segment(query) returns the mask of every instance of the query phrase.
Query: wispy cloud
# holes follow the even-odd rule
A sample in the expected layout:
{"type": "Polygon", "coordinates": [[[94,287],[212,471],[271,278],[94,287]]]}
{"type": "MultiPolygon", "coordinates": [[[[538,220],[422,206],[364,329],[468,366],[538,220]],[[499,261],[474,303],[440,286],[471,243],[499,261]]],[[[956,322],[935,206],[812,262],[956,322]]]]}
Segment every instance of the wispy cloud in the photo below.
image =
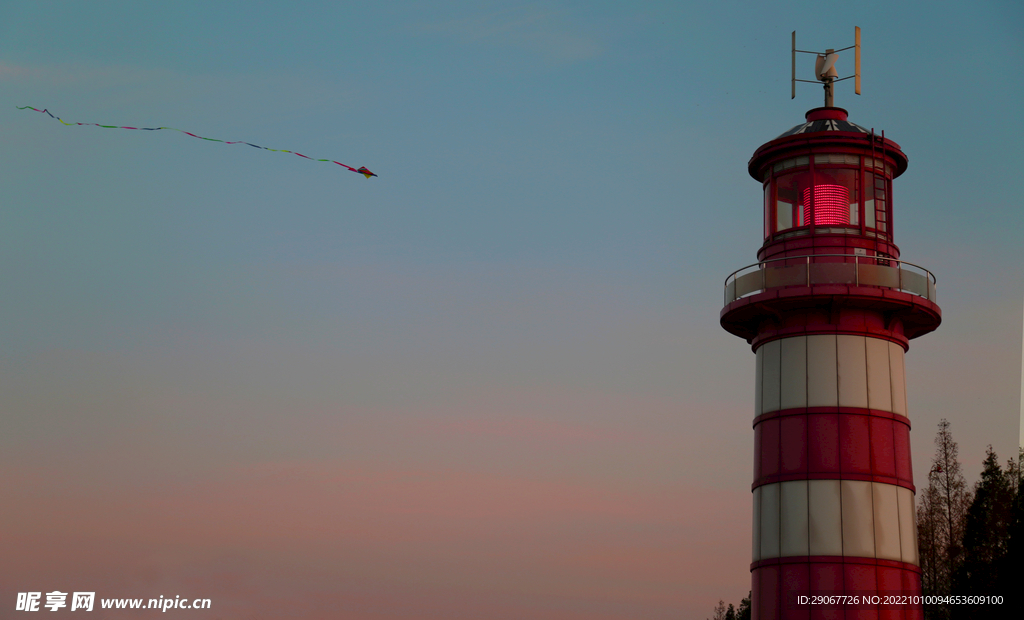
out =
{"type": "Polygon", "coordinates": [[[515,47],[539,54],[555,62],[575,62],[598,56],[602,49],[596,38],[572,28],[554,12],[534,7],[520,7],[484,14],[422,24],[414,28],[420,32],[446,35],[471,43],[480,43],[501,46],[515,47]]]}

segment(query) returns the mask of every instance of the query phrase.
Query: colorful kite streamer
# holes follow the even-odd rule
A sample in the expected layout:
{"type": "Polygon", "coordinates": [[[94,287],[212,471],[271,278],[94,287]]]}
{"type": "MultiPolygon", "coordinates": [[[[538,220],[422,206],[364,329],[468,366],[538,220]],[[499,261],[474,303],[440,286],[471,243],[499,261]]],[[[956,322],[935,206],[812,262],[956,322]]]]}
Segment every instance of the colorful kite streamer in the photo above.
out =
{"type": "Polygon", "coordinates": [[[29,109],[42,113],[45,113],[65,125],[72,126],[72,125],[95,126],[105,128],[114,128],[140,130],[153,131],[167,129],[177,131],[199,139],[210,141],[221,142],[227,144],[246,144],[255,148],[276,152],[291,153],[310,160],[324,162],[329,162],[337,164],[351,171],[362,174],[368,179],[377,175],[369,170],[364,166],[357,169],[337,161],[326,159],[315,159],[293,151],[273,149],[242,141],[227,141],[204,137],[179,129],[168,127],[134,127],[122,126],[102,125],[94,123],[69,123],[51,113],[46,109],[40,110],[30,106],[17,107],[18,110],[29,109]]]}

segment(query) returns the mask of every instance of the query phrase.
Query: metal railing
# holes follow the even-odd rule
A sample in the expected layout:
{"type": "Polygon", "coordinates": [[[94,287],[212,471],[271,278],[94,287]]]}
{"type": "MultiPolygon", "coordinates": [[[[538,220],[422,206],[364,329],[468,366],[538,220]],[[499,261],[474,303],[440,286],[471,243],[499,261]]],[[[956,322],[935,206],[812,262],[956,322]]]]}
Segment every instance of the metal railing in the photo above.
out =
{"type": "Polygon", "coordinates": [[[810,286],[818,284],[845,284],[889,288],[913,294],[934,302],[936,295],[936,278],[930,271],[918,265],[892,258],[854,254],[813,254],[770,259],[741,268],[730,274],[725,281],[725,305],[748,295],[774,288],[793,286],[810,286]],[[815,262],[819,257],[853,258],[853,262],[815,262]],[[773,263],[784,263],[780,266],[770,265],[773,263]]]}

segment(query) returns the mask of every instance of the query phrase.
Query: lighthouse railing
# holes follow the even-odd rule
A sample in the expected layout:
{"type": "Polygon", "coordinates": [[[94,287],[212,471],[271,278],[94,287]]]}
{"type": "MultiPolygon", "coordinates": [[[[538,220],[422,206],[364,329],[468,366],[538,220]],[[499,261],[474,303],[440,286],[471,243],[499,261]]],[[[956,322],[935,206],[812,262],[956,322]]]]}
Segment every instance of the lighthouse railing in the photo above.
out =
{"type": "Polygon", "coordinates": [[[888,288],[920,296],[932,302],[936,301],[936,277],[927,269],[913,263],[892,258],[854,254],[815,254],[811,255],[789,256],[762,261],[734,271],[725,280],[725,305],[745,296],[781,287],[807,287],[832,284],[888,288]],[[817,260],[826,257],[832,260],[824,261],[817,260]]]}

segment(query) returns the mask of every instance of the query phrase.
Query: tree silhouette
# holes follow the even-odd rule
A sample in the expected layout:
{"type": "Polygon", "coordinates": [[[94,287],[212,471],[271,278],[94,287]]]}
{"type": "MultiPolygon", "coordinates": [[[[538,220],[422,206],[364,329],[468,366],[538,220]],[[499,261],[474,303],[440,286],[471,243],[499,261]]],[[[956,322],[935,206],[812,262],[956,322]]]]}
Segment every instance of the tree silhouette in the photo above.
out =
{"type": "MultiPolygon", "coordinates": [[[[1012,567],[1008,562],[1011,528],[1014,516],[1016,466],[1012,459],[1007,465],[1007,471],[1001,470],[996,454],[989,444],[980,480],[975,485],[974,497],[967,514],[963,546],[963,561],[954,576],[953,590],[955,594],[972,595],[1004,595],[1009,593],[1000,590],[1006,580],[1001,578],[1001,574],[1012,567]]],[[[970,609],[964,606],[954,606],[953,618],[971,619],[989,614],[991,610],[970,609]]]]}
{"type": "Polygon", "coordinates": [[[975,486],[974,498],[967,512],[963,544],[963,560],[954,578],[954,592],[964,594],[996,594],[997,564],[1008,551],[1009,533],[1013,499],[1009,483],[998,462],[998,458],[990,445],[987,450],[981,478],[975,486]]]}
{"type": "Polygon", "coordinates": [[[1013,496],[1008,532],[1007,553],[997,565],[999,573],[997,585],[999,593],[1007,597],[1007,609],[1011,610],[1007,617],[1021,617],[1024,613],[1024,596],[1021,595],[1020,580],[1021,567],[1024,563],[1024,495],[1022,491],[1024,456],[1024,447],[1018,447],[1018,455],[1015,463],[1011,458],[1007,464],[1006,474],[1013,496]]]}
{"type": "Polygon", "coordinates": [[[748,592],[748,596],[742,599],[736,614],[736,620],[751,620],[751,596],[752,592],[748,592]]]}
{"type": "MultiPolygon", "coordinates": [[[[936,448],[928,478],[929,484],[922,494],[917,512],[919,549],[922,574],[923,594],[928,595],[949,595],[952,591],[953,578],[963,561],[963,540],[967,511],[972,499],[963,476],[958,457],[958,446],[952,437],[948,420],[942,419],[938,425],[939,429],[935,439],[936,448]]],[[[926,615],[930,618],[941,619],[950,618],[947,606],[926,607],[926,615]]]]}
{"type": "Polygon", "coordinates": [[[748,591],[748,596],[742,599],[738,609],[731,604],[726,607],[724,601],[720,600],[714,610],[714,614],[712,620],[751,620],[751,601],[750,594],[748,591]]]}

